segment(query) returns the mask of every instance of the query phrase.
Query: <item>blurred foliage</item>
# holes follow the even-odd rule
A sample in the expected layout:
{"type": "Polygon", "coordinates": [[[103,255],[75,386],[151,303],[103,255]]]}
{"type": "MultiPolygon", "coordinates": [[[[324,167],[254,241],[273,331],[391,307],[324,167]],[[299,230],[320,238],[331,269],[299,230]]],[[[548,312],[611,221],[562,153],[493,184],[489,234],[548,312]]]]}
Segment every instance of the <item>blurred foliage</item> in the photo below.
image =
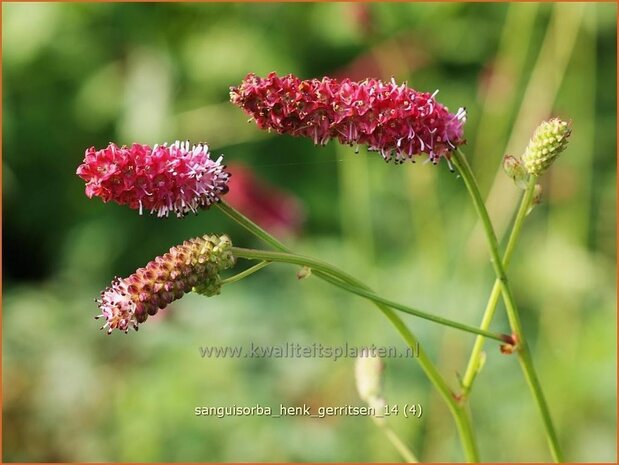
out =
{"type": "MultiPolygon", "coordinates": [[[[194,417],[193,407],[205,405],[326,405],[361,404],[354,390],[353,360],[287,359],[201,359],[198,346],[258,343],[401,344],[394,332],[371,305],[310,278],[298,283],[294,267],[272,266],[207,301],[191,294],[135,334],[106,337],[96,331],[94,296],[117,275],[126,275],[172,245],[203,232],[228,232],[239,246],[258,244],[216,210],[183,219],[160,220],[86,198],[75,172],[86,147],[136,141],[151,144],[178,139],[205,140],[229,161],[242,161],[267,181],[293,193],[303,202],[307,217],[303,233],[286,239],[298,251],[325,258],[372,284],[384,295],[471,324],[477,323],[494,278],[462,181],[444,165],[391,165],[364,150],[357,156],[333,143],[317,149],[308,141],[262,133],[228,102],[228,86],[237,84],[248,72],[395,78],[427,92],[440,88],[439,101],[468,108],[467,149],[501,233],[509,224],[518,191],[498,170],[505,150],[519,156],[538,120],[554,114],[573,121],[574,131],[569,149],[544,178],[544,202],[530,215],[510,273],[566,456],[573,461],[616,461],[616,112],[616,6],[612,4],[435,4],[429,3],[333,4],[108,4],[4,3],[3,7],[3,452],[5,461],[392,461],[400,458],[368,418],[340,417],[330,419],[238,417],[220,419],[194,417]]],[[[524,461],[549,459],[541,424],[514,357],[504,357],[491,345],[471,401],[483,459],[524,461]]],[[[418,455],[429,461],[462,460],[455,429],[446,408],[412,360],[387,359],[386,394],[390,403],[421,402],[426,412],[420,421],[396,417],[389,422],[418,455]]],[[[474,339],[469,335],[406,318],[455,390],[474,339]]],[[[494,328],[506,328],[502,308],[494,328]]]]}

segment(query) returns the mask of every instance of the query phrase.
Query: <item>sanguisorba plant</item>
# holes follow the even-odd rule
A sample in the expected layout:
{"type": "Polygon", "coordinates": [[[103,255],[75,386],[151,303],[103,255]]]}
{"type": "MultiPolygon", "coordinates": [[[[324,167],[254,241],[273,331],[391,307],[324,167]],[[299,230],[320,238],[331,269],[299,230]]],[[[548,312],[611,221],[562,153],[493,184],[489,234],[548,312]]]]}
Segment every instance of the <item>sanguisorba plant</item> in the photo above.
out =
{"type": "MultiPolygon", "coordinates": [[[[506,172],[524,192],[503,256],[472,171],[460,148],[465,142],[463,129],[467,113],[462,108],[453,113],[435,99],[436,93],[419,92],[404,85],[372,79],[359,82],[329,78],[302,80],[292,75],[280,76],[272,72],[265,79],[250,73],[238,87],[231,87],[230,101],[245,111],[260,128],[287,135],[308,137],[320,146],[333,140],[356,147],[362,145],[380,154],[385,161],[414,161],[423,155],[435,165],[443,159],[451,170],[455,167],[460,173],[483,225],[497,279],[479,327],[464,324],[387,299],[377,294],[360,280],[324,261],[293,253],[287,246],[222,200],[228,189],[229,175],[220,157],[212,159],[207,144],[192,145],[188,142],[157,145],[109,146],[100,150],[90,147],[76,173],[86,182],[86,194],[162,217],[172,214],[179,217],[215,206],[275,250],[260,250],[235,247],[227,235],[206,235],[188,240],[156,258],[126,278],[115,278],[97,301],[104,323],[102,328],[108,332],[136,330],[152,315],[190,291],[209,296],[220,294],[222,286],[240,281],[275,261],[302,266],[303,276],[311,275],[372,302],[384,314],[408,345],[417,350],[417,361],[446,404],[454,419],[467,462],[480,460],[467,402],[474,380],[480,369],[483,346],[486,339],[497,341],[502,353],[516,353],[541,414],[552,456],[557,462],[562,460],[560,447],[520,320],[518,309],[506,271],[526,216],[539,200],[542,191],[536,181],[565,148],[571,131],[569,124],[557,118],[543,122],[538,128],[521,158],[506,156],[503,163],[506,172]],[[477,335],[465,374],[458,388],[453,390],[423,349],[415,335],[394,310],[477,335]],[[511,328],[504,335],[488,330],[501,296],[505,303],[511,328]],[[220,273],[234,266],[237,259],[257,260],[257,264],[233,276],[222,278],[220,273]]],[[[357,380],[361,397],[370,404],[382,399],[378,393],[367,394],[367,373],[373,373],[372,385],[377,386],[378,369],[366,370],[357,369],[357,380]]],[[[394,431],[378,421],[389,439],[406,461],[416,461],[415,456],[394,431]]]]}

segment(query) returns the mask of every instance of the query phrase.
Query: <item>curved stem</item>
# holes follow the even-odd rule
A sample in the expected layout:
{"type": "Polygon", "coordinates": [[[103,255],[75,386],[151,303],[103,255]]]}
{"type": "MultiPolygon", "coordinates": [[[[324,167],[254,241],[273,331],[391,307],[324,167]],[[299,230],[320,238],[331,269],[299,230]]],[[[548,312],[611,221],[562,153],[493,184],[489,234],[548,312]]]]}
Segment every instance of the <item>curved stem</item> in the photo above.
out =
{"type": "MultiPolygon", "coordinates": [[[[430,381],[437,390],[446,403],[455,421],[467,462],[479,462],[478,450],[469,417],[462,404],[458,403],[454,394],[418,342],[415,336],[399,317],[392,309],[381,303],[374,301],[379,310],[387,317],[412,350],[417,350],[417,359],[422,369],[430,381]]],[[[290,249],[259,226],[225,203],[221,202],[216,205],[226,214],[257,237],[283,252],[290,252],[290,249]]],[[[361,289],[371,291],[368,287],[354,278],[343,273],[344,281],[361,289]]],[[[324,280],[329,281],[330,276],[320,271],[315,271],[314,275],[324,280]]]]}
{"type": "Polygon", "coordinates": [[[423,371],[437,390],[446,403],[454,419],[465,454],[467,461],[472,462],[479,462],[479,454],[470,419],[463,405],[457,401],[456,397],[425,352],[414,335],[393,310],[381,304],[375,303],[382,313],[387,317],[410,347],[414,350],[418,347],[418,361],[423,371]]]}
{"type": "Polygon", "coordinates": [[[221,199],[220,202],[215,204],[220,210],[236,222],[242,226],[258,238],[278,250],[285,252],[291,252],[291,250],[284,244],[258,225],[234,208],[221,199]]]}
{"type": "Polygon", "coordinates": [[[542,388],[531,358],[528,346],[523,333],[518,311],[499,252],[498,241],[472,171],[463,153],[459,149],[453,153],[452,160],[462,177],[483,225],[489,249],[494,270],[502,293],[511,327],[518,340],[518,358],[528,384],[542,417],[548,442],[553,459],[557,462],[562,462],[562,454],[546,400],[543,394],[542,388]]]}
{"type": "Polygon", "coordinates": [[[271,263],[267,261],[263,261],[237,274],[227,278],[221,280],[221,285],[233,283],[243,279],[248,276],[256,272],[269,265],[271,263]]]}
{"type": "Polygon", "coordinates": [[[392,308],[418,317],[460,330],[494,339],[498,341],[505,342],[509,340],[509,336],[500,335],[471,326],[424,312],[384,298],[375,294],[359,281],[335,267],[323,261],[291,253],[269,251],[232,247],[231,251],[235,257],[267,261],[288,263],[310,267],[316,273],[320,274],[324,280],[336,285],[347,291],[392,308]]]}
{"type": "MultiPolygon", "coordinates": [[[[522,197],[521,201],[507,245],[503,258],[503,266],[505,270],[508,267],[510,262],[526,216],[533,197],[537,178],[535,176],[531,176],[522,197]]],[[[462,394],[464,397],[468,396],[475,378],[479,371],[481,356],[485,340],[483,336],[477,336],[465,373],[462,380],[462,394]]],[[[494,317],[499,298],[501,294],[501,282],[497,279],[495,282],[484,312],[480,328],[484,330],[488,329],[494,317]]]]}

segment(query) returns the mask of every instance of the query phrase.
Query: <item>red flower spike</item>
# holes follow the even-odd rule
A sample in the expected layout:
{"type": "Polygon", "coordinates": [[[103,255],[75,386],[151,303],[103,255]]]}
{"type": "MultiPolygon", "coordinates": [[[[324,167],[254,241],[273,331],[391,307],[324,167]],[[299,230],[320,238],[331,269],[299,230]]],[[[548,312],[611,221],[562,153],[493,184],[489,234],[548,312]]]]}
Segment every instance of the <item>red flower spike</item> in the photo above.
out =
{"type": "Polygon", "coordinates": [[[443,157],[449,160],[451,152],[464,143],[463,126],[467,114],[462,108],[452,115],[446,107],[435,100],[436,92],[432,94],[416,91],[404,85],[398,86],[393,79],[388,84],[373,78],[358,82],[347,79],[339,80],[330,78],[302,80],[290,74],[282,77],[272,72],[264,79],[250,73],[239,86],[231,88],[230,97],[232,103],[240,107],[254,119],[259,128],[273,130],[281,134],[309,137],[316,144],[325,145],[330,139],[336,139],[341,143],[352,145],[366,145],[370,151],[379,151],[386,161],[402,162],[424,152],[435,165],[443,157]]]}

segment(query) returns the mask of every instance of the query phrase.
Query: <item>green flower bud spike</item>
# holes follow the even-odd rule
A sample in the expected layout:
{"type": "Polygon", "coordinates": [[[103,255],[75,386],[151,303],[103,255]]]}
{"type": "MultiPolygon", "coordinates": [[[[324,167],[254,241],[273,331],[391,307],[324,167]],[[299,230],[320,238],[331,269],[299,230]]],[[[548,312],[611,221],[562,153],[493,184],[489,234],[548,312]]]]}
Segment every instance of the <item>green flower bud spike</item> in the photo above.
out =
{"type": "Polygon", "coordinates": [[[570,124],[557,118],[550,119],[552,120],[542,122],[537,128],[526,149],[522,159],[524,167],[529,174],[536,176],[542,175],[566,147],[571,132],[571,128],[570,124]]]}

